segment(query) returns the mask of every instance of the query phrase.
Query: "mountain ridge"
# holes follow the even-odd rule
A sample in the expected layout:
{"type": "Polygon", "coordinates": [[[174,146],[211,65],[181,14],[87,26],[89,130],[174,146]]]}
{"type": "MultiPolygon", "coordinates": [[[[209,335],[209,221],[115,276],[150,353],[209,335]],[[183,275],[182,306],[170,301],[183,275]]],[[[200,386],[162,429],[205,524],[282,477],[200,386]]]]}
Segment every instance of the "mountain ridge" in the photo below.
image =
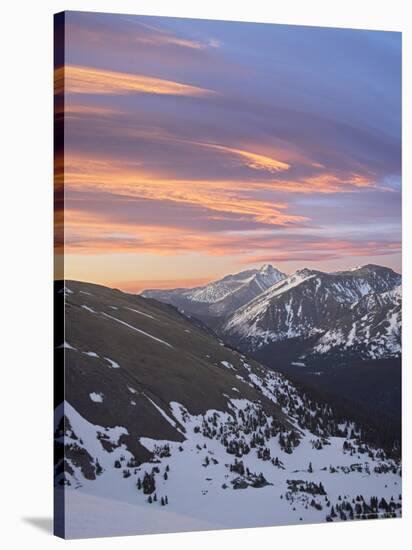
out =
{"type": "Polygon", "coordinates": [[[164,290],[154,289],[143,290],[140,295],[147,298],[151,298],[174,305],[187,313],[200,316],[219,316],[228,314],[249,301],[278,281],[284,278],[284,274],[269,264],[265,264],[259,269],[252,269],[233,274],[229,274],[204,286],[187,289],[181,288],[164,290]]]}
{"type": "Polygon", "coordinates": [[[240,308],[225,320],[218,332],[233,343],[251,351],[270,342],[285,341],[290,338],[311,338],[329,330],[350,312],[354,313],[353,306],[360,300],[369,295],[377,295],[393,290],[401,284],[401,276],[392,270],[381,266],[367,265],[354,270],[329,273],[306,269],[298,270],[287,278],[277,283],[251,301],[240,308]]]}

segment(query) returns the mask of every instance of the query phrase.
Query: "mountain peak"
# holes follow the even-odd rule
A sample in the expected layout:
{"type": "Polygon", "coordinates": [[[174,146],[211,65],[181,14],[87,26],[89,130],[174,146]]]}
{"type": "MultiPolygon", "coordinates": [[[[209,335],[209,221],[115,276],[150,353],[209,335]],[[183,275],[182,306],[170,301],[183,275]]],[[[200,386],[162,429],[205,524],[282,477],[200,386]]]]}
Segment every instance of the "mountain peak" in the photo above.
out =
{"type": "Polygon", "coordinates": [[[321,273],[319,271],[308,268],[305,267],[296,271],[294,275],[297,275],[304,278],[309,277],[309,276],[321,273]]]}
{"type": "Polygon", "coordinates": [[[387,272],[394,273],[396,272],[392,269],[388,267],[375,264],[366,264],[361,266],[360,267],[359,265],[358,270],[372,271],[387,272]]]}
{"type": "Polygon", "coordinates": [[[270,264],[263,264],[260,269],[256,273],[256,277],[260,280],[264,281],[266,286],[269,287],[281,280],[286,278],[286,275],[274,267],[270,264]]]}
{"type": "Polygon", "coordinates": [[[257,272],[262,275],[269,276],[277,276],[277,278],[286,278],[286,275],[278,269],[273,266],[272,264],[266,263],[264,263],[257,272]]]}
{"type": "Polygon", "coordinates": [[[142,293],[143,297],[153,298],[172,304],[188,313],[199,316],[205,315],[217,317],[231,313],[286,277],[287,276],[269,264],[265,264],[259,269],[255,268],[227,275],[221,279],[212,282],[204,286],[191,289],[173,289],[165,291],[147,290],[142,293]]]}

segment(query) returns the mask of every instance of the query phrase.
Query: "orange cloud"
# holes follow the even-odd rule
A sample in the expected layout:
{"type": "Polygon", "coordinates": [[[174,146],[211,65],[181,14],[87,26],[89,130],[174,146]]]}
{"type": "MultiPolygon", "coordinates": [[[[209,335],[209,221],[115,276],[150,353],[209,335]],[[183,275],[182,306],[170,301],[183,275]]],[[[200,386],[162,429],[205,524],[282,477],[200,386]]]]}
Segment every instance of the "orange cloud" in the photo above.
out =
{"type": "Polygon", "coordinates": [[[337,174],[332,172],[325,171],[324,173],[314,176],[308,176],[297,179],[274,180],[266,182],[258,182],[257,188],[295,193],[307,194],[320,193],[324,194],[331,193],[342,193],[353,192],[361,189],[375,187],[377,186],[375,179],[371,176],[348,173],[337,174]]]}
{"type": "MultiPolygon", "coordinates": [[[[154,127],[150,127],[143,130],[132,128],[121,128],[122,136],[128,135],[132,139],[137,137],[150,140],[155,140],[161,142],[174,143],[214,150],[229,156],[236,157],[245,165],[256,170],[261,170],[269,172],[277,172],[289,170],[291,166],[289,163],[275,158],[271,155],[258,153],[241,148],[205,141],[201,141],[182,138],[169,134],[158,128],[154,127]]],[[[281,155],[291,154],[282,150],[281,155]]],[[[278,157],[278,150],[274,153],[278,157]]],[[[257,144],[256,148],[260,147],[257,144]]]]}
{"type": "Polygon", "coordinates": [[[234,155],[244,159],[247,166],[256,170],[264,170],[270,172],[277,172],[287,170],[291,167],[289,164],[264,155],[232,147],[216,144],[204,142],[190,142],[200,146],[216,150],[234,155]]]}
{"type": "Polygon", "coordinates": [[[117,115],[122,113],[122,111],[118,109],[100,106],[97,106],[85,104],[80,104],[67,102],[62,110],[67,116],[74,115],[79,115],[106,116],[112,116],[117,115]]]}
{"type": "Polygon", "coordinates": [[[157,32],[152,34],[140,35],[134,36],[131,41],[139,44],[143,44],[151,46],[175,46],[197,50],[207,49],[208,47],[215,48],[219,47],[219,42],[212,39],[205,43],[180,37],[163,32],[157,29],[157,32]]]}
{"type": "Polygon", "coordinates": [[[199,232],[193,232],[174,227],[145,226],[109,223],[104,219],[89,213],[83,214],[67,211],[65,218],[65,240],[64,247],[66,253],[84,254],[89,255],[93,254],[132,253],[153,253],[159,255],[175,255],[181,253],[204,251],[216,256],[223,255],[228,251],[223,240],[217,236],[212,236],[199,232]]]}
{"type": "MultiPolygon", "coordinates": [[[[139,225],[138,219],[135,223],[121,223],[107,220],[105,216],[90,212],[84,212],[66,209],[64,221],[64,244],[66,253],[86,254],[137,253],[152,253],[160,255],[172,255],[191,252],[197,253],[201,251],[213,256],[224,256],[231,253],[243,253],[255,249],[264,249],[283,244],[280,240],[273,239],[269,241],[244,233],[209,233],[202,230],[190,229],[186,227],[147,225],[139,225]]],[[[63,248],[63,242],[59,241],[58,246],[63,248]]]]}
{"type": "Polygon", "coordinates": [[[184,180],[155,174],[149,171],[139,162],[124,164],[115,159],[88,158],[77,155],[66,155],[65,182],[67,189],[111,192],[120,195],[157,200],[165,200],[208,208],[218,213],[233,213],[252,217],[257,221],[277,225],[306,222],[307,218],[288,211],[288,203],[275,201],[269,197],[262,199],[256,196],[256,191],[275,191],[280,190],[303,193],[335,193],[362,188],[373,183],[365,178],[354,178],[350,175],[346,178],[339,179],[335,174],[325,174],[318,178],[307,178],[300,181],[273,181],[184,180]]]}
{"type": "Polygon", "coordinates": [[[147,172],[137,162],[134,170],[110,159],[89,159],[79,156],[70,156],[66,159],[65,178],[67,188],[82,190],[91,190],[96,189],[128,196],[157,200],[166,200],[209,208],[217,213],[233,213],[250,216],[259,221],[276,225],[281,225],[306,221],[305,217],[287,213],[287,203],[268,200],[251,199],[247,192],[254,189],[253,185],[249,188],[247,182],[213,181],[202,180],[198,181],[172,179],[163,177],[147,172]]]}
{"type": "Polygon", "coordinates": [[[187,253],[203,253],[210,256],[221,257],[232,255],[246,257],[241,263],[256,264],[271,262],[284,262],[296,260],[321,261],[326,259],[342,257],[390,255],[399,251],[402,243],[395,241],[381,241],[365,239],[337,239],[307,234],[306,236],[294,233],[285,234],[268,231],[249,231],[212,233],[185,227],[167,226],[140,226],[138,220],[134,223],[120,223],[108,220],[102,215],[90,212],[80,212],[76,210],[65,210],[65,253],[93,255],[98,254],[129,253],[139,254],[146,253],[162,256],[174,256],[187,253]]]}
{"type": "MultiPolygon", "coordinates": [[[[284,188],[289,191],[302,193],[347,191],[369,185],[369,180],[356,174],[351,174],[341,180],[336,175],[327,173],[300,181],[285,182],[269,181],[251,181],[181,180],[152,173],[139,161],[123,163],[117,159],[107,158],[94,158],[66,153],[64,177],[62,159],[57,159],[56,188],[61,189],[64,180],[65,190],[69,197],[72,190],[113,194],[123,197],[123,201],[141,199],[174,203],[182,207],[183,216],[185,205],[203,209],[207,218],[216,222],[236,216],[236,220],[251,221],[275,227],[295,227],[307,222],[309,218],[290,212],[288,203],[271,200],[267,193],[260,200],[256,190],[270,191],[284,188]]],[[[66,251],[78,254],[151,253],[162,255],[202,251],[209,255],[222,256],[229,254],[248,254],[252,250],[284,250],[285,242],[281,240],[253,238],[250,234],[246,236],[226,233],[218,235],[191,228],[139,225],[138,220],[134,223],[113,221],[101,213],[76,208],[76,204],[73,200],[69,210],[66,206],[64,221],[61,217],[56,220],[56,230],[60,233],[55,246],[63,248],[62,236],[64,223],[66,251]]],[[[316,257],[320,260],[339,250],[341,254],[350,255],[355,248],[365,254],[369,252],[359,245],[342,241],[331,242],[322,240],[303,244],[288,241],[284,261],[292,254],[316,257]]],[[[247,151],[224,146],[217,147],[225,153],[250,155],[247,151]]],[[[273,256],[273,261],[283,261],[281,252],[273,256]]],[[[206,147],[216,145],[206,143],[206,147]]]]}
{"type": "MultiPolygon", "coordinates": [[[[265,249],[283,244],[281,240],[273,238],[268,239],[264,234],[260,236],[249,234],[231,232],[219,233],[211,233],[187,227],[148,225],[139,225],[139,221],[122,223],[110,220],[103,214],[90,211],[82,211],[66,208],[64,221],[65,253],[87,254],[138,253],[150,253],[160,255],[173,255],[190,252],[197,253],[201,251],[213,256],[225,256],[231,253],[242,253],[257,249],[265,249]]],[[[63,242],[58,244],[63,247],[63,242]]]]}
{"type": "Polygon", "coordinates": [[[65,68],[63,64],[62,66],[56,67],[55,67],[53,76],[54,80],[54,93],[55,95],[62,94],[64,91],[65,68]]]}
{"type": "MultiPolygon", "coordinates": [[[[136,138],[159,142],[160,146],[164,143],[180,144],[188,147],[186,151],[190,164],[191,147],[215,151],[229,158],[231,162],[246,166],[258,172],[266,172],[262,177],[254,176],[248,182],[244,179],[240,182],[225,180],[220,182],[234,190],[241,185],[243,189],[248,188],[252,190],[275,191],[306,194],[315,193],[337,193],[355,191],[369,187],[376,187],[377,183],[373,174],[338,171],[331,171],[326,167],[307,158],[295,151],[276,148],[268,153],[268,146],[263,152],[257,152],[262,145],[258,144],[247,146],[234,146],[211,142],[189,139],[170,134],[159,127],[145,127],[141,128],[120,125],[110,129],[113,139],[130,137],[131,143],[136,138]],[[311,174],[294,178],[291,162],[298,169],[304,166],[309,166],[311,174]],[[289,171],[288,178],[277,178],[269,179],[266,175],[289,171]],[[313,175],[313,171],[319,172],[313,175]]],[[[142,173],[143,163],[130,161],[130,157],[125,161],[120,162],[118,158],[104,160],[108,174],[99,174],[100,182],[112,177],[113,167],[121,165],[119,175],[119,180],[128,172],[127,178],[137,180],[144,178],[152,181],[156,179],[164,179],[164,175],[156,175],[153,171],[142,173]],[[135,166],[139,166],[138,173],[135,166]],[[127,167],[122,166],[126,163],[127,167]]],[[[114,109],[99,106],[95,108],[75,103],[67,107],[67,113],[75,115],[90,114],[103,117],[122,113],[114,109]]],[[[173,177],[173,165],[168,173],[168,180],[178,186],[180,181],[173,177]]],[[[185,185],[201,185],[202,181],[199,177],[192,181],[184,180],[185,185]]],[[[91,158],[90,162],[98,166],[102,161],[98,158],[91,158]]],[[[209,185],[219,185],[218,181],[203,180],[209,185]]],[[[163,168],[160,161],[158,167],[163,168]]]]}
{"type": "Polygon", "coordinates": [[[91,27],[83,27],[77,24],[73,21],[71,25],[72,39],[91,45],[106,46],[111,43],[118,49],[123,47],[129,50],[132,44],[145,45],[162,48],[175,47],[192,50],[202,50],[220,47],[220,42],[213,38],[208,38],[201,41],[176,35],[159,27],[137,20],[134,25],[124,26],[122,32],[118,32],[109,25],[95,29],[91,27]],[[136,28],[136,22],[139,28],[136,28]]]}
{"type": "Polygon", "coordinates": [[[150,76],[112,71],[90,67],[71,65],[66,65],[55,70],[55,93],[59,93],[64,89],[65,93],[82,94],[91,94],[108,95],[115,94],[119,95],[140,94],[152,94],[186,96],[205,96],[216,93],[203,88],[182,83],[150,76]]]}
{"type": "Polygon", "coordinates": [[[328,192],[339,192],[343,187],[352,186],[356,188],[370,187],[374,184],[373,180],[367,177],[352,173],[346,174],[339,176],[332,173],[326,173],[328,172],[315,176],[306,178],[305,182],[311,186],[316,190],[319,189],[328,189],[328,192]]]}
{"type": "Polygon", "coordinates": [[[127,38],[133,42],[141,43],[156,46],[156,45],[165,46],[177,46],[191,49],[200,50],[208,48],[217,48],[220,46],[220,42],[216,39],[210,38],[203,42],[187,38],[183,38],[173,34],[165,30],[150,24],[139,21],[138,24],[144,29],[146,29],[150,32],[142,32],[130,34],[127,38]]]}

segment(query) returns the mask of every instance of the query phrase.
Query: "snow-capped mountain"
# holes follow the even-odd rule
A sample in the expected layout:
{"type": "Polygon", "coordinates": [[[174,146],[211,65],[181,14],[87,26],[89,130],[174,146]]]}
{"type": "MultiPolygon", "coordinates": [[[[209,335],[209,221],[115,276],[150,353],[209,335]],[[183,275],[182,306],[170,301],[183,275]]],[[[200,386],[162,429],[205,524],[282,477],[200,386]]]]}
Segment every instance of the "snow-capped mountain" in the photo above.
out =
{"type": "MultiPolygon", "coordinates": [[[[163,532],[399,516],[401,512],[399,442],[392,442],[390,448],[379,448],[380,431],[362,427],[353,419],[312,398],[281,375],[230,348],[199,324],[179,313],[176,308],[156,301],[91,284],[67,281],[57,294],[57,302],[65,308],[64,338],[56,350],[58,367],[64,360],[65,394],[55,411],[56,499],[65,501],[58,510],[65,511],[65,537],[163,532]]],[[[297,277],[288,286],[300,284],[297,277]]]]}
{"type": "Polygon", "coordinates": [[[287,276],[271,265],[265,264],[259,269],[246,270],[236,274],[230,274],[221,279],[201,287],[190,289],[154,290],[147,289],[140,294],[144,297],[153,298],[162,302],[173,304],[185,313],[200,316],[222,317],[229,314],[259,295],[274,284],[287,276]]]}
{"type": "Polygon", "coordinates": [[[394,289],[385,292],[368,294],[352,305],[346,315],[336,322],[333,328],[326,331],[307,354],[312,355],[336,354],[341,356],[351,354],[373,359],[397,356],[401,353],[401,287],[399,286],[394,289]]]}
{"type": "Polygon", "coordinates": [[[330,273],[306,269],[299,270],[289,277],[272,286],[253,300],[237,310],[225,320],[220,329],[220,334],[227,340],[245,350],[253,351],[273,343],[291,340],[307,341],[307,346],[311,348],[310,354],[323,354],[331,350],[352,351],[356,350],[372,357],[381,357],[388,353],[397,354],[400,350],[400,290],[395,290],[401,283],[401,276],[388,268],[372,265],[367,265],[353,270],[330,273]]]}

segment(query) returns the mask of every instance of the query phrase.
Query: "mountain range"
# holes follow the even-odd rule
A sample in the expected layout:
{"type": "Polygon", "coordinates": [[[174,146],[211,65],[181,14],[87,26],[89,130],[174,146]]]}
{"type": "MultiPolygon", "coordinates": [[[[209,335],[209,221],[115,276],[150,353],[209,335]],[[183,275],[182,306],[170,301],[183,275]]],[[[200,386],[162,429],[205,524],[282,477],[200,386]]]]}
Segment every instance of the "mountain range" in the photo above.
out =
{"type": "Polygon", "coordinates": [[[270,265],[264,265],[260,270],[250,270],[227,276],[206,286],[192,289],[154,290],[143,291],[141,295],[174,305],[183,313],[200,318],[226,341],[244,351],[253,352],[278,343],[290,343],[290,358],[295,361],[328,355],[376,359],[398,356],[400,352],[401,300],[401,276],[389,268],[375,265],[367,265],[347,271],[328,273],[305,268],[287,276],[270,265]]]}
{"type": "MultiPolygon", "coordinates": [[[[62,513],[61,530],[67,538],[239,527],[399,516],[401,512],[399,436],[385,425],[384,417],[361,418],[356,408],[348,409],[313,395],[281,374],[228,345],[200,320],[180,312],[177,307],[152,299],[89,283],[67,281],[56,283],[56,308],[64,313],[65,322],[61,340],[56,342],[56,377],[64,376],[64,393],[55,403],[55,478],[57,510],[62,513]]],[[[382,303],[391,299],[387,290],[382,303]]]]}
{"type": "Polygon", "coordinates": [[[218,330],[229,341],[249,351],[260,349],[272,343],[298,339],[303,345],[304,350],[299,358],[330,353],[337,354],[359,354],[367,358],[381,358],[400,353],[400,292],[401,276],[390,269],[372,265],[367,265],[353,270],[330,273],[306,269],[301,270],[275,284],[255,298],[228,316],[218,330]]]}
{"type": "MultiPolygon", "coordinates": [[[[263,290],[255,290],[256,296],[236,309],[232,308],[232,292],[236,295],[238,286],[232,290],[225,285],[226,277],[201,288],[202,295],[210,295],[209,290],[226,286],[225,299],[214,302],[220,306],[215,311],[209,307],[199,312],[197,301],[186,300],[185,307],[181,308],[180,295],[187,292],[191,297],[193,289],[178,289],[171,291],[173,302],[185,316],[200,320],[228,345],[252,356],[261,363],[285,374],[297,383],[303,383],[308,391],[315,395],[320,389],[324,398],[328,394],[331,404],[342,398],[353,408],[362,409],[367,416],[383,412],[393,418],[395,432],[399,432],[401,395],[401,275],[386,267],[370,264],[346,270],[328,273],[313,269],[303,268],[288,276],[268,265],[252,272],[248,271],[229,276],[229,280],[240,281],[251,280],[259,273],[271,273],[276,281],[263,290]]],[[[161,291],[151,291],[152,298],[168,301],[168,294],[161,291]]]]}
{"type": "Polygon", "coordinates": [[[246,270],[236,274],[227,275],[221,279],[201,287],[187,289],[181,288],[169,290],[145,290],[140,294],[144,297],[151,298],[174,305],[187,314],[197,316],[201,318],[210,318],[226,316],[255,298],[273,285],[285,278],[287,276],[269,264],[265,264],[259,269],[246,270]]]}

